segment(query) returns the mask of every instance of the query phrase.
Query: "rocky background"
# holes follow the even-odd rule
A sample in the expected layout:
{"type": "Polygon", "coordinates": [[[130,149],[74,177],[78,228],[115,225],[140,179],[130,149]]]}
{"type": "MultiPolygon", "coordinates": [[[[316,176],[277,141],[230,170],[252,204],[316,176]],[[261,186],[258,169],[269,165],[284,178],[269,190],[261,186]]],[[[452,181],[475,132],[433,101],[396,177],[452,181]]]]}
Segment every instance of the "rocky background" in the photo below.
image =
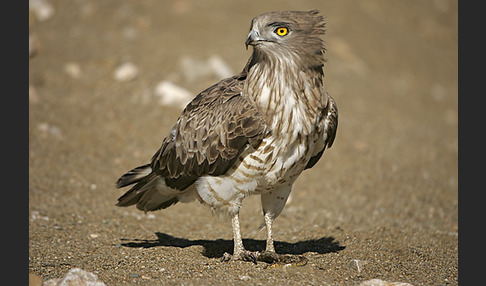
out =
{"type": "MultiPolygon", "coordinates": [[[[457,1],[340,0],[326,1],[159,1],[29,0],[29,274],[33,285],[57,285],[75,279],[100,285],[199,285],[220,284],[243,285],[359,285],[401,285],[458,285],[458,12],[457,1]],[[149,161],[188,100],[213,83],[242,69],[251,53],[244,45],[251,19],[264,12],[275,10],[305,10],[318,9],[327,18],[325,84],[339,106],[339,126],[336,141],[314,168],[303,173],[296,183],[290,200],[274,227],[277,251],[284,254],[302,254],[310,261],[304,266],[270,266],[265,263],[221,263],[220,258],[225,251],[233,251],[231,224],[214,217],[209,209],[197,203],[176,205],[164,211],[145,214],[133,208],[114,207],[117,199],[125,191],[114,189],[115,182],[125,171],[149,161]]],[[[251,250],[263,250],[266,231],[257,230],[263,220],[258,196],[244,200],[241,221],[244,244],[251,250]]]]}

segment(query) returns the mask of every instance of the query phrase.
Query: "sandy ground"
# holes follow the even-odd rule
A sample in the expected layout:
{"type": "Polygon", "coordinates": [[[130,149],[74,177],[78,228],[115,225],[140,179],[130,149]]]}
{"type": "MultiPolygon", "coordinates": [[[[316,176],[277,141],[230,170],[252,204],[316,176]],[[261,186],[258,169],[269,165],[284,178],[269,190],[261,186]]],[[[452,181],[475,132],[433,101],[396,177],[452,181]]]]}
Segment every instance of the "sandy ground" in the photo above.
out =
{"type": "MultiPolygon", "coordinates": [[[[29,272],[45,280],[62,277],[68,270],[77,267],[96,274],[106,285],[189,285],[193,284],[276,285],[355,285],[374,278],[417,285],[458,285],[458,83],[457,60],[458,30],[457,1],[221,1],[50,1],[54,14],[42,21],[31,11],[29,18],[29,33],[34,41],[36,52],[29,58],[29,272]],[[334,145],[314,168],[303,173],[294,186],[291,199],[274,226],[277,251],[284,254],[302,254],[310,261],[303,267],[270,267],[265,263],[221,263],[219,258],[233,247],[230,223],[215,218],[209,209],[197,203],[176,205],[167,210],[146,214],[135,209],[114,207],[123,190],[114,189],[116,179],[126,171],[149,160],[180,113],[180,108],[160,105],[154,91],[159,81],[168,80],[196,94],[220,79],[213,73],[189,78],[181,66],[183,59],[192,58],[202,62],[217,54],[235,73],[243,67],[251,51],[245,50],[244,43],[252,17],[273,10],[308,10],[318,8],[327,17],[325,84],[339,105],[339,129],[334,145]],[[114,70],[127,61],[139,68],[134,80],[120,81],[113,78],[114,70]]],[[[263,220],[258,196],[244,200],[241,221],[244,243],[251,251],[264,249],[265,232],[257,230],[263,220]]]]}

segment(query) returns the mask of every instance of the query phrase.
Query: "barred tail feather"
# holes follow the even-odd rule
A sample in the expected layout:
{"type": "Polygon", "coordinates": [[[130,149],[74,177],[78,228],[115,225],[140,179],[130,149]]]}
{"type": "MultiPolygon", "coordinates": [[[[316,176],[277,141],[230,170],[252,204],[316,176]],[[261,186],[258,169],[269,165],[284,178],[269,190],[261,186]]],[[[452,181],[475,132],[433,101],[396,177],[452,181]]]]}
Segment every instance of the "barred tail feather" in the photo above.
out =
{"type": "Polygon", "coordinates": [[[117,181],[117,188],[119,188],[137,183],[122,196],[118,200],[117,206],[127,207],[136,204],[137,209],[147,212],[166,208],[178,202],[179,200],[177,196],[181,194],[179,191],[169,188],[165,183],[165,179],[152,171],[149,164],[135,168],[124,175],[117,181]]]}
{"type": "Polygon", "coordinates": [[[140,166],[131,170],[119,178],[116,184],[116,188],[121,188],[138,182],[149,175],[152,171],[150,164],[145,164],[147,165],[140,166]]]}

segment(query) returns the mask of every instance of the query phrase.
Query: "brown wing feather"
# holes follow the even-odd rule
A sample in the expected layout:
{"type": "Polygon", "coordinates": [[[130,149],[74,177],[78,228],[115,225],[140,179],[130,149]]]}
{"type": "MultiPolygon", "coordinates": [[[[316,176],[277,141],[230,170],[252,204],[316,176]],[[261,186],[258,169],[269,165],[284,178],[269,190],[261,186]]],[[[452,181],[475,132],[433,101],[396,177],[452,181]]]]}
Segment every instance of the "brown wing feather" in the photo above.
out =
{"type": "Polygon", "coordinates": [[[328,96],[328,105],[324,110],[327,114],[323,120],[327,121],[327,129],[324,131],[327,136],[326,142],[324,142],[323,148],[315,156],[311,157],[308,163],[305,168],[306,169],[312,168],[319,160],[326,148],[330,148],[334,141],[336,135],[338,122],[338,113],[337,106],[334,100],[331,96],[328,96]]]}
{"type": "Polygon", "coordinates": [[[166,184],[170,187],[183,190],[195,182],[199,176],[207,174],[218,176],[225,173],[232,165],[248,144],[257,146],[262,139],[264,128],[264,121],[260,114],[245,97],[240,95],[246,78],[246,71],[236,76],[223,80],[200,93],[185,109],[168,136],[163,142],[161,147],[153,157],[151,165],[153,171],[165,178],[166,184]]]}

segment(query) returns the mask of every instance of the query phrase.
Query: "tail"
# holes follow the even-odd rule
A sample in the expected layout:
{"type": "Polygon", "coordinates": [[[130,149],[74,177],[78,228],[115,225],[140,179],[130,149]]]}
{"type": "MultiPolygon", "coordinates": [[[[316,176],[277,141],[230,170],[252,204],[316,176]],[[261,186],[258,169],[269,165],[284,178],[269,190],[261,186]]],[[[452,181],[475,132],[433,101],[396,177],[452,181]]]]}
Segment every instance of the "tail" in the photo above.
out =
{"type": "Polygon", "coordinates": [[[125,194],[118,199],[117,206],[127,207],[136,204],[137,209],[147,212],[166,208],[178,202],[179,200],[177,196],[181,192],[170,188],[165,183],[165,179],[152,171],[150,164],[140,166],[128,172],[119,178],[116,184],[116,188],[122,188],[134,184],[125,194]]]}
{"type": "Polygon", "coordinates": [[[152,171],[150,164],[145,164],[147,165],[140,166],[132,170],[131,170],[119,178],[116,184],[116,188],[122,188],[124,187],[138,182],[150,174],[152,171]]]}

